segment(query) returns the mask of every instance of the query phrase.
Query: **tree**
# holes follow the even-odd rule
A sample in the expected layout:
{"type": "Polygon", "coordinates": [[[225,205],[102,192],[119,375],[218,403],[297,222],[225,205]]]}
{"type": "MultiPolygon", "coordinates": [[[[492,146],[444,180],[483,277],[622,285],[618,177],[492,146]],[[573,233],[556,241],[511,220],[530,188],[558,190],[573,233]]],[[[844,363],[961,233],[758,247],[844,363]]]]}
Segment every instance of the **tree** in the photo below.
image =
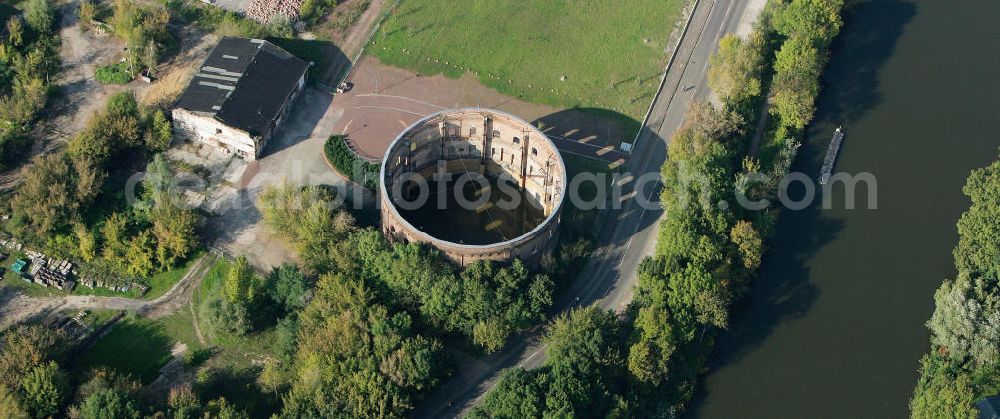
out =
{"type": "Polygon", "coordinates": [[[137,419],[141,417],[130,398],[121,392],[110,388],[105,388],[96,391],[85,399],[78,408],[80,419],[137,419]]]}
{"type": "Polygon", "coordinates": [[[1000,362],[1000,305],[997,298],[982,300],[977,296],[982,295],[967,274],[960,274],[955,281],[945,281],[935,294],[935,310],[927,326],[932,332],[931,340],[932,344],[945,348],[950,358],[959,362],[970,359],[975,366],[992,365],[1000,362]]]}
{"type": "Polygon", "coordinates": [[[712,89],[726,103],[739,103],[761,94],[761,75],[764,65],[764,50],[765,44],[763,35],[758,31],[753,31],[745,42],[739,35],[729,34],[723,37],[720,41],[718,51],[711,57],[708,75],[709,83],[712,89]]]}
{"type": "Polygon", "coordinates": [[[171,122],[167,119],[165,115],[161,110],[157,110],[153,114],[150,124],[146,145],[149,150],[156,151],[164,151],[170,146],[173,135],[173,128],[171,122]]]}
{"type": "Polygon", "coordinates": [[[97,13],[96,6],[91,1],[85,0],[80,2],[78,13],[79,19],[84,27],[88,27],[92,25],[95,19],[97,13]]]}
{"type": "Polygon", "coordinates": [[[223,285],[223,297],[225,301],[231,304],[249,305],[254,301],[259,290],[255,275],[246,258],[241,256],[235,260],[226,274],[223,285]]]}
{"type": "Polygon", "coordinates": [[[4,385],[0,385],[0,417],[12,419],[29,419],[30,417],[28,413],[22,405],[15,392],[13,392],[4,385]]]}
{"type": "Polygon", "coordinates": [[[913,398],[910,403],[911,417],[920,419],[943,418],[965,418],[972,419],[978,417],[977,411],[973,404],[975,400],[971,380],[965,372],[952,373],[947,363],[933,357],[933,355],[924,357],[921,361],[921,377],[919,381],[913,398]]]}
{"type": "Polygon", "coordinates": [[[159,267],[164,270],[175,264],[177,260],[186,258],[197,245],[197,235],[195,230],[197,222],[197,216],[193,211],[176,206],[174,202],[163,201],[156,204],[151,213],[152,223],[152,233],[155,238],[156,248],[156,255],[159,267]]]}
{"type": "MultiPolygon", "coordinates": [[[[0,98],[0,118],[11,124],[22,126],[28,124],[45,105],[47,101],[48,89],[42,78],[38,77],[37,73],[31,72],[20,68],[16,69],[18,76],[13,80],[12,95],[0,98]]],[[[33,50],[30,56],[37,50],[33,50]]]]}
{"type": "Polygon", "coordinates": [[[352,253],[348,248],[347,236],[356,230],[353,217],[343,211],[334,209],[338,206],[335,198],[329,191],[317,186],[301,187],[285,184],[266,188],[258,198],[258,203],[264,222],[280,236],[295,247],[309,272],[321,272],[341,268],[345,264],[349,263],[347,254],[352,253]]]}
{"type": "Polygon", "coordinates": [[[21,387],[24,398],[24,402],[29,411],[33,412],[35,417],[43,417],[52,416],[59,412],[66,387],[66,379],[63,373],[54,361],[49,361],[48,363],[36,366],[25,375],[21,387]]]}
{"type": "Polygon", "coordinates": [[[201,412],[201,404],[198,397],[189,385],[182,385],[171,389],[169,393],[167,402],[174,419],[184,419],[186,418],[195,419],[199,417],[201,412]]]}
{"type": "Polygon", "coordinates": [[[66,338],[64,334],[40,325],[18,326],[4,331],[0,354],[0,385],[12,390],[21,390],[24,378],[36,367],[43,366],[50,361],[57,361],[61,359],[66,346],[66,338]]]}
{"type": "Polygon", "coordinates": [[[741,220],[734,225],[730,232],[730,240],[737,246],[744,268],[748,271],[754,271],[759,267],[763,251],[763,240],[754,228],[752,222],[741,220]]]}
{"type": "Polygon", "coordinates": [[[207,302],[204,307],[201,316],[206,319],[211,329],[222,335],[233,336],[242,336],[247,334],[250,330],[250,317],[248,309],[244,304],[234,303],[230,303],[220,297],[215,297],[207,302]]]}
{"type": "Polygon", "coordinates": [[[17,16],[12,16],[8,21],[6,27],[7,28],[8,40],[13,47],[20,47],[23,43],[23,25],[21,19],[17,16]]]}
{"type": "MultiPolygon", "coordinates": [[[[146,42],[143,48],[141,59],[142,65],[152,72],[156,71],[158,67],[159,57],[159,49],[157,43],[151,39],[146,42]]],[[[158,111],[156,112],[162,115],[162,111],[158,111]]]]}
{"type": "Polygon", "coordinates": [[[109,159],[121,151],[142,146],[144,135],[137,102],[132,92],[120,92],[110,97],[106,103],[104,109],[91,114],[83,130],[69,141],[67,149],[69,154],[76,157],[87,157],[93,160],[98,166],[103,167],[109,159]]]}
{"type": "Polygon", "coordinates": [[[307,304],[309,296],[309,288],[305,278],[295,265],[284,263],[278,268],[274,268],[271,273],[269,279],[272,300],[284,309],[286,313],[296,312],[307,304]]]}
{"type": "Polygon", "coordinates": [[[819,76],[823,63],[818,50],[809,39],[803,36],[793,36],[784,42],[776,55],[775,66],[775,73],[771,89],[774,107],[770,110],[780,117],[782,122],[798,129],[802,129],[811,120],[815,110],[815,100],[819,92],[819,76]]]}
{"type": "Polygon", "coordinates": [[[80,209],[91,202],[96,195],[105,176],[88,161],[81,159],[70,159],[58,152],[36,158],[35,163],[27,171],[24,177],[24,181],[11,201],[11,206],[16,215],[25,221],[39,233],[47,233],[59,227],[64,226],[79,214],[80,209]]]}
{"type": "Polygon", "coordinates": [[[957,267],[960,272],[966,272],[973,276],[993,279],[994,285],[1000,276],[1000,245],[996,239],[1000,234],[1000,208],[997,204],[1000,199],[1000,160],[984,168],[974,170],[969,177],[963,191],[972,201],[971,207],[963,214],[958,223],[959,243],[954,252],[957,267]]]}
{"type": "Polygon", "coordinates": [[[207,415],[219,419],[246,419],[250,417],[245,413],[239,410],[224,398],[219,398],[209,402],[206,407],[207,415]]]}
{"type": "Polygon", "coordinates": [[[661,306],[647,306],[639,309],[635,323],[635,332],[638,336],[636,342],[629,348],[628,370],[638,381],[652,385],[658,385],[669,378],[669,367],[671,358],[677,347],[668,312],[661,306]]]}
{"type": "Polygon", "coordinates": [[[413,332],[410,317],[404,312],[391,313],[388,308],[376,302],[373,290],[361,282],[338,275],[323,275],[318,281],[316,294],[299,316],[301,322],[293,383],[285,397],[282,416],[289,417],[402,417],[411,409],[414,397],[432,386],[437,380],[437,355],[440,345],[413,332]]]}
{"type": "Polygon", "coordinates": [[[1000,205],[1000,161],[972,172],[962,192],[971,198],[972,204],[958,222],[959,242],[954,251],[956,267],[959,274],[955,279],[944,281],[934,295],[935,309],[927,325],[931,332],[932,351],[922,359],[919,380],[910,404],[912,416],[919,418],[942,417],[976,417],[976,409],[972,406],[976,398],[992,394],[1000,383],[996,379],[1000,364],[1000,282],[996,277],[1000,269],[1000,252],[996,238],[1000,230],[1000,205]]]}
{"type": "Polygon", "coordinates": [[[290,315],[279,320],[275,332],[275,338],[274,353],[279,356],[286,358],[290,358],[294,353],[297,347],[297,342],[299,327],[297,316],[290,315]]]}
{"type": "Polygon", "coordinates": [[[73,224],[73,230],[78,242],[78,248],[80,256],[84,262],[91,262],[97,257],[97,243],[94,234],[82,223],[78,222],[73,224]]]}
{"type": "Polygon", "coordinates": [[[615,391],[623,387],[619,371],[622,366],[619,351],[619,330],[618,321],[614,313],[590,307],[573,311],[556,319],[547,331],[545,339],[549,356],[542,368],[528,372],[517,369],[504,373],[502,380],[488,395],[481,406],[470,417],[532,417],[604,417],[619,403],[620,397],[615,391]]]}
{"type": "Polygon", "coordinates": [[[506,340],[510,333],[507,326],[497,319],[489,319],[476,323],[473,329],[472,337],[474,343],[484,348],[487,353],[492,353],[501,348],[505,344],[506,340]]]}
{"type": "Polygon", "coordinates": [[[276,395],[286,387],[288,379],[278,360],[270,359],[265,362],[260,374],[257,379],[257,382],[262,391],[275,394],[276,395]]]}
{"type": "Polygon", "coordinates": [[[829,44],[839,31],[842,25],[842,20],[840,13],[844,0],[794,0],[779,9],[775,19],[774,25],[778,32],[788,37],[799,36],[814,39],[817,46],[824,47],[829,44]]]}
{"type": "Polygon", "coordinates": [[[24,13],[25,19],[30,27],[38,33],[45,34],[49,33],[54,22],[54,10],[47,0],[27,0],[24,4],[24,13]]]}
{"type": "Polygon", "coordinates": [[[543,383],[538,374],[519,368],[510,368],[503,372],[497,385],[488,394],[482,405],[476,408],[468,417],[473,418],[535,418],[542,417],[544,408],[543,399],[539,396],[543,394],[543,383]]]}
{"type": "Polygon", "coordinates": [[[102,252],[102,258],[119,266],[124,270],[124,260],[128,247],[127,237],[130,235],[128,225],[128,219],[120,213],[112,213],[104,222],[101,232],[104,245],[102,252]]]}
{"type": "Polygon", "coordinates": [[[156,244],[152,233],[148,230],[143,230],[129,241],[128,249],[125,254],[125,258],[127,265],[125,272],[128,275],[136,277],[147,277],[152,273],[155,265],[155,258],[156,244]]]}

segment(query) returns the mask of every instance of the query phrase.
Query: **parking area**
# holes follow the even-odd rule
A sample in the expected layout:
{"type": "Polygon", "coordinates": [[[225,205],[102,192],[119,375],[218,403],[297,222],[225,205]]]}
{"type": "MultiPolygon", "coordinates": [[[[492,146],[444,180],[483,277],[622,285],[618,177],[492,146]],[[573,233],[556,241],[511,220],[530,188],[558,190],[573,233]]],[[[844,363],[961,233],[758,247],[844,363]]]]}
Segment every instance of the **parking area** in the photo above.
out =
{"type": "Polygon", "coordinates": [[[562,152],[577,154],[610,162],[624,163],[627,156],[616,149],[622,141],[629,141],[631,134],[621,127],[621,121],[595,110],[563,109],[530,103],[507,96],[482,85],[475,76],[467,74],[457,79],[451,79],[442,75],[420,76],[410,71],[384,65],[372,56],[365,56],[353,69],[349,79],[354,86],[349,92],[336,95],[332,104],[333,112],[339,116],[332,131],[344,135],[359,154],[370,159],[380,160],[390,142],[406,127],[426,115],[445,109],[467,107],[485,107],[505,111],[520,117],[541,128],[556,144],[562,152]]]}

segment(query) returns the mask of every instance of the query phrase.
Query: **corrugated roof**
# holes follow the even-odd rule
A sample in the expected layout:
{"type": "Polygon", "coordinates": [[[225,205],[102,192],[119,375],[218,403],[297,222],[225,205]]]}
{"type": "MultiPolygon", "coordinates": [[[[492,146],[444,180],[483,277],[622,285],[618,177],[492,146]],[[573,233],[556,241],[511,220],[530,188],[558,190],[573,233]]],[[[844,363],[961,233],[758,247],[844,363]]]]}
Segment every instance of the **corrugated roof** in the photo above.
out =
{"type": "Polygon", "coordinates": [[[177,107],[192,111],[211,114],[228,126],[244,130],[253,135],[261,135],[276,117],[287,96],[293,91],[297,83],[309,67],[307,63],[265,40],[231,37],[223,37],[196,73],[187,89],[177,103],[177,107]]]}
{"type": "Polygon", "coordinates": [[[983,399],[976,404],[976,406],[979,411],[978,419],[995,419],[1000,418],[1000,394],[983,399]]]}

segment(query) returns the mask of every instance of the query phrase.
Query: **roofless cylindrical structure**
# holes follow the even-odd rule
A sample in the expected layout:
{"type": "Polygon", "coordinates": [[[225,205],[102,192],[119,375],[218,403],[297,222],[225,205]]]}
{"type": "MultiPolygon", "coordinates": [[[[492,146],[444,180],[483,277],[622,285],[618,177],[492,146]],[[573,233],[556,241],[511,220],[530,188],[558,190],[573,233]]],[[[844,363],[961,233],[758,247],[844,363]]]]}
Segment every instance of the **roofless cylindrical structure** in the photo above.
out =
{"type": "Polygon", "coordinates": [[[463,266],[481,259],[504,261],[519,258],[530,264],[537,263],[541,256],[552,251],[558,239],[558,226],[567,185],[565,165],[556,147],[542,132],[525,121],[507,113],[483,108],[466,108],[439,112],[417,121],[396,137],[385,154],[381,165],[380,193],[383,231],[391,240],[426,243],[438,249],[451,260],[463,266]]]}

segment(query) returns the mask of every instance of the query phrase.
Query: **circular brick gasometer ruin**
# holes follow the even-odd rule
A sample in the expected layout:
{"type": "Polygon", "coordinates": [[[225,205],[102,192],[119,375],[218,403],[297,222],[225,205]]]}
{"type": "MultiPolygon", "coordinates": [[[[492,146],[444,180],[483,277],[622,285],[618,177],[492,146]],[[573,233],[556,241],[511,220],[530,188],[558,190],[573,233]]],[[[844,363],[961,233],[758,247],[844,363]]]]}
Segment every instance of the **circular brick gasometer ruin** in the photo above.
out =
{"type": "Polygon", "coordinates": [[[552,251],[558,239],[558,226],[567,183],[565,165],[556,147],[542,132],[525,121],[504,112],[481,108],[466,108],[435,113],[416,122],[401,133],[390,145],[382,161],[380,184],[382,228],[387,237],[394,241],[428,243],[461,267],[482,259],[504,261],[519,258],[529,264],[537,263],[543,255],[552,251]]]}

